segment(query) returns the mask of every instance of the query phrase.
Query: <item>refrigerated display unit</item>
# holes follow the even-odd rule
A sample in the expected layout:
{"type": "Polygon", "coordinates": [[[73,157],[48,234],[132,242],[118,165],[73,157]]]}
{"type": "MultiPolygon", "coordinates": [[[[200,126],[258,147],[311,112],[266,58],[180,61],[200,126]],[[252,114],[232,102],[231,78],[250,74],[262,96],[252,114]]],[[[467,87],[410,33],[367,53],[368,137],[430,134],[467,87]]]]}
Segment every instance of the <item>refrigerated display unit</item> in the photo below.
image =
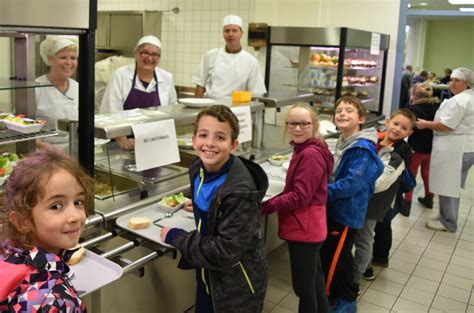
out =
{"type": "Polygon", "coordinates": [[[347,28],[268,27],[267,32],[266,72],[265,81],[269,93],[292,93],[311,92],[315,95],[314,103],[320,111],[332,113],[336,99],[344,95],[352,95],[358,97],[370,112],[380,115],[382,111],[386,68],[389,43],[389,35],[347,28]]]}

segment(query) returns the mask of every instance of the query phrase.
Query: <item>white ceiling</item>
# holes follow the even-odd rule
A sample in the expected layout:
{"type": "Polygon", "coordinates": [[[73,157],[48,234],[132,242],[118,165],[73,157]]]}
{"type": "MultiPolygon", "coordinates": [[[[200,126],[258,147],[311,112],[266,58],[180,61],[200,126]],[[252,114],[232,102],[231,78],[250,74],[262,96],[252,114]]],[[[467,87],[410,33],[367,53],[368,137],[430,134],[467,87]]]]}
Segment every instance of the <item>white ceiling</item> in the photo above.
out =
{"type": "Polygon", "coordinates": [[[462,7],[474,8],[474,5],[452,5],[446,0],[407,0],[410,5],[408,12],[408,20],[414,20],[423,19],[427,20],[440,19],[466,19],[471,20],[474,24],[474,12],[462,12],[458,9],[462,7]],[[420,3],[427,3],[427,5],[420,5],[420,3]]]}
{"type": "Polygon", "coordinates": [[[442,10],[442,11],[446,10],[451,11],[451,10],[458,11],[460,7],[469,7],[474,8],[474,5],[452,5],[447,1],[449,0],[409,0],[407,1],[411,4],[410,10],[442,10]],[[419,4],[422,3],[427,3],[428,5],[423,6],[419,4]]]}

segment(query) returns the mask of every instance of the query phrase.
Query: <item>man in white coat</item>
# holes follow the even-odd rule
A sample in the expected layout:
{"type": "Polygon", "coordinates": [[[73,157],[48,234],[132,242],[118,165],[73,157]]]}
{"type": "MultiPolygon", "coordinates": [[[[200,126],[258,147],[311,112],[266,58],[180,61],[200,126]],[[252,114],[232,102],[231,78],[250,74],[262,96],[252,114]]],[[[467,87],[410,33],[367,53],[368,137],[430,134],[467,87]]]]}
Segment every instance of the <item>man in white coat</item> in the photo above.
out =
{"type": "Polygon", "coordinates": [[[229,15],[223,18],[223,34],[226,44],[225,48],[213,49],[207,52],[200,64],[199,68],[192,78],[192,82],[196,84],[195,96],[199,98],[205,96],[212,98],[221,98],[230,97],[233,91],[239,90],[250,91],[254,94],[260,95],[266,92],[263,76],[260,67],[256,58],[243,49],[241,43],[241,39],[243,34],[242,27],[242,20],[239,16],[233,15],[229,15]]]}
{"type": "Polygon", "coordinates": [[[474,92],[469,86],[473,86],[473,75],[472,70],[465,68],[458,68],[452,72],[450,84],[450,88],[454,96],[442,103],[435,116],[434,121],[418,120],[416,126],[421,129],[426,128],[433,129],[434,134],[430,168],[430,190],[439,195],[440,209],[440,215],[438,219],[427,221],[426,227],[434,230],[456,232],[460,200],[460,191],[464,186],[468,171],[474,163],[474,92]]]}

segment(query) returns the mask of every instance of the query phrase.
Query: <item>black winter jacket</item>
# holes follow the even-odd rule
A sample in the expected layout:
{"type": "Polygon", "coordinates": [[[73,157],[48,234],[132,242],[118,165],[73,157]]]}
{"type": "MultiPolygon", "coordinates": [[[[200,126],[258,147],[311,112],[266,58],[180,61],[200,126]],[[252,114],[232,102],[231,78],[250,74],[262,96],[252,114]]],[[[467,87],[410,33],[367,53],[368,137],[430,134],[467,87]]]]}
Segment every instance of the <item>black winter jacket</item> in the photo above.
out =
{"type": "MultiPolygon", "coordinates": [[[[431,154],[432,148],[433,134],[433,130],[427,128],[425,129],[419,129],[415,127],[412,134],[408,139],[408,143],[412,146],[413,150],[420,153],[431,154]]],[[[417,102],[409,109],[415,114],[416,118],[424,119],[429,121],[433,121],[435,114],[439,107],[439,103],[434,102],[433,98],[429,98],[427,99],[419,99],[427,102],[417,102]]]]}
{"type": "MultiPolygon", "coordinates": [[[[173,239],[172,245],[182,253],[182,257],[179,267],[184,268],[203,268],[209,271],[209,285],[215,313],[223,312],[227,313],[240,312],[244,313],[261,312],[266,292],[267,282],[267,266],[265,246],[260,234],[261,208],[261,202],[268,187],[268,179],[264,171],[258,164],[239,157],[232,156],[234,159],[225,181],[215,193],[208,214],[208,222],[209,235],[205,236],[197,231],[187,232],[180,230],[173,239]]],[[[189,170],[191,185],[191,195],[194,195],[194,180],[203,165],[201,159],[196,159],[192,164],[189,170]]]]}
{"type": "Polygon", "coordinates": [[[392,147],[383,147],[378,153],[384,164],[384,170],[381,176],[377,179],[374,193],[368,204],[366,219],[374,219],[381,222],[390,208],[394,200],[400,185],[402,170],[410,168],[412,160],[411,159],[412,154],[410,145],[403,140],[401,140],[392,147]]]}

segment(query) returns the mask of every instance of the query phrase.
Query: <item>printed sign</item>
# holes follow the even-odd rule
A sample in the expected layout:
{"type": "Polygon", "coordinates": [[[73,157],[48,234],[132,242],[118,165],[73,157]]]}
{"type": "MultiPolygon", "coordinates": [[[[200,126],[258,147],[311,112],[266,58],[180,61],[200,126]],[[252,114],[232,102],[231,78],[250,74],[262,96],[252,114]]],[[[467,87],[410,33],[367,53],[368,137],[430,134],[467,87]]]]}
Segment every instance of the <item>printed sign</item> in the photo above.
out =
{"type": "Polygon", "coordinates": [[[238,138],[240,144],[241,143],[247,142],[252,140],[252,124],[250,107],[248,106],[243,106],[239,107],[232,107],[231,109],[233,112],[237,117],[239,121],[239,125],[240,131],[238,138]]]}
{"type": "Polygon", "coordinates": [[[375,55],[379,55],[380,50],[380,46],[381,36],[379,33],[372,33],[371,40],[370,50],[370,54],[375,55]]]}
{"type": "Polygon", "coordinates": [[[179,162],[180,158],[174,120],[170,119],[168,120],[158,121],[133,125],[132,127],[135,138],[135,156],[137,171],[141,171],[173,163],[179,162]]]}

